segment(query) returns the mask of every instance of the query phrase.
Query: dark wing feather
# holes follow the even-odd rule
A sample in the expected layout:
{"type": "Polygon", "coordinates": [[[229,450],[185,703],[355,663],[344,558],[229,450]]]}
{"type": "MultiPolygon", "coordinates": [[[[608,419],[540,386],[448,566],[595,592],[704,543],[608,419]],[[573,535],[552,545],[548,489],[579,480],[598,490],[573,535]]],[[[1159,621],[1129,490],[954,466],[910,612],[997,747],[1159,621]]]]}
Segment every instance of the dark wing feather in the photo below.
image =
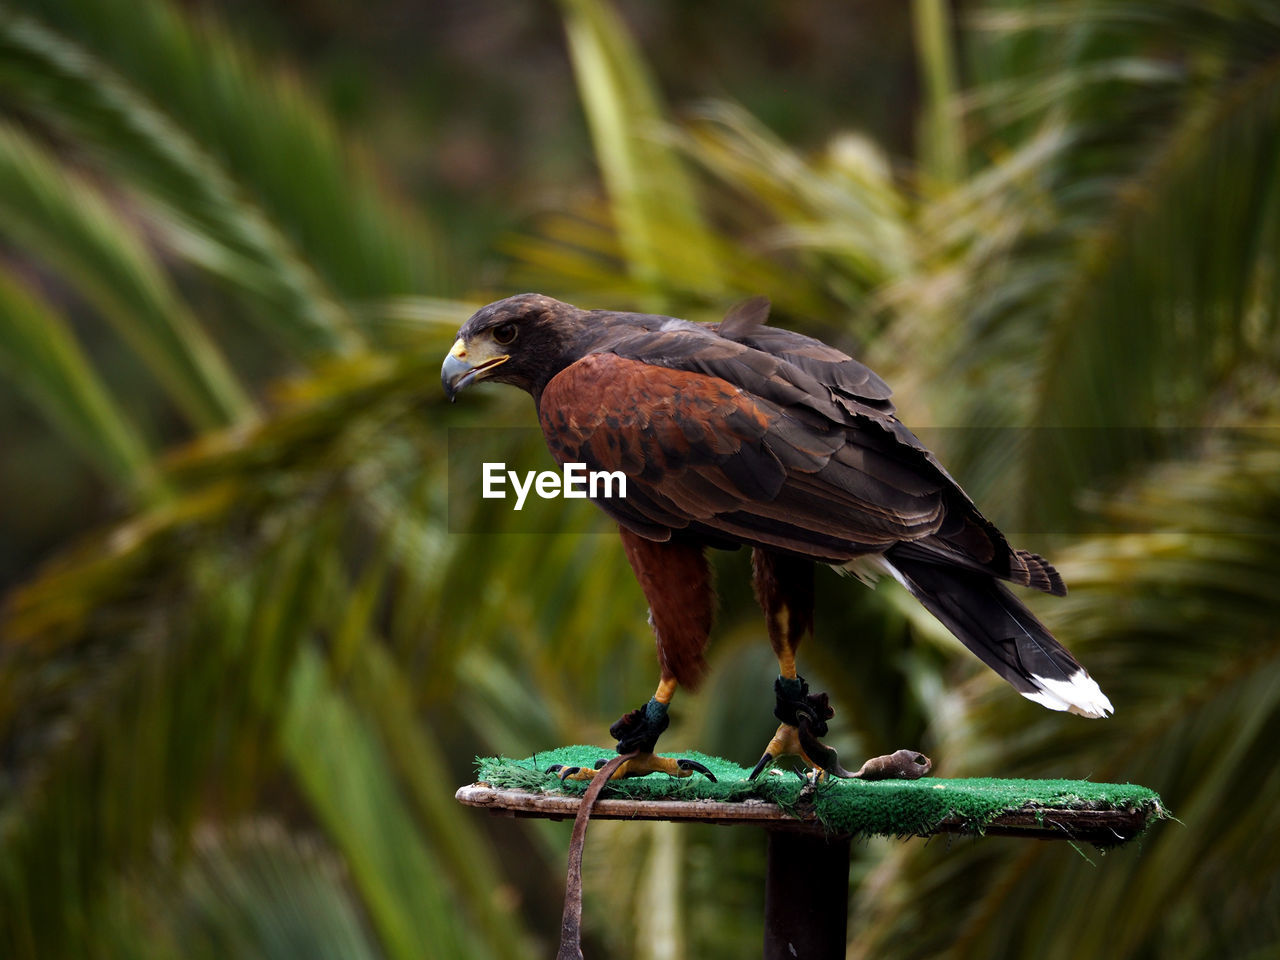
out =
{"type": "MultiPolygon", "coordinates": [[[[718,336],[714,326],[671,320],[617,332],[604,349],[623,357],[666,368],[703,373],[739,387],[799,423],[802,430],[819,437],[834,428],[841,428],[850,446],[878,453],[872,475],[886,477],[893,474],[889,487],[905,489],[913,482],[941,490],[944,516],[935,531],[918,525],[901,539],[912,539],[921,558],[979,569],[1012,582],[1059,595],[1067,589],[1053,566],[1037,555],[1014,549],[920,440],[893,415],[887,386],[866,368],[825,344],[798,334],[761,326],[762,309],[749,300],[739,317],[730,316],[729,333],[741,340],[718,336]],[[776,355],[755,347],[756,343],[776,351],[776,355]],[[884,389],[866,389],[867,384],[878,384],[884,389]]],[[[822,484],[858,481],[858,471],[847,473],[837,469],[821,473],[822,484]]],[[[833,540],[822,537],[822,549],[831,550],[833,540]]]]}
{"type": "Polygon", "coordinates": [[[817,340],[763,325],[768,303],[759,298],[739,306],[719,326],[650,315],[593,313],[585,356],[552,379],[537,400],[551,450],[564,462],[587,462],[594,469],[618,469],[636,480],[629,503],[600,503],[615,518],[647,537],[667,537],[672,529],[687,529],[704,537],[769,546],[817,559],[838,560],[910,540],[921,559],[967,567],[1050,592],[1063,593],[1062,580],[1044,559],[1013,549],[921,442],[893,416],[888,387],[865,366],[817,340]]]}
{"type": "Polygon", "coordinates": [[[552,453],[561,462],[584,462],[593,470],[620,470],[629,477],[627,500],[602,500],[599,505],[626,526],[645,536],[654,536],[654,527],[689,531],[834,562],[928,535],[940,527],[943,517],[942,483],[905,470],[893,447],[878,441],[863,444],[865,437],[802,406],[793,411],[717,377],[600,352],[586,356],[551,379],[540,399],[539,415],[552,453]]]}
{"type": "Polygon", "coordinates": [[[732,307],[722,322],[710,327],[722,337],[770,355],[784,359],[848,398],[866,403],[888,413],[892,413],[891,390],[874,371],[841,351],[820,341],[789,330],[765,326],[771,303],[761,295],[732,307]]]}
{"type": "Polygon", "coordinates": [[[771,307],[769,297],[757,296],[734,305],[727,312],[723,321],[716,325],[719,335],[732,340],[739,340],[763,326],[767,320],[771,307]]]}

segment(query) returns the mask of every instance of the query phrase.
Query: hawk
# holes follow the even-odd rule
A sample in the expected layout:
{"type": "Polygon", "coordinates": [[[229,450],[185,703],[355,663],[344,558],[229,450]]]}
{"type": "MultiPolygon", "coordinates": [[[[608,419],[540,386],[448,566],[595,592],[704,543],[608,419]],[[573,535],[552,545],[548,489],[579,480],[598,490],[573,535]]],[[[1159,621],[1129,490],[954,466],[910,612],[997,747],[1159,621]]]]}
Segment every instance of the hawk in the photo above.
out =
{"type": "MultiPolygon", "coordinates": [[[[649,603],[661,676],[651,700],[610,727],[620,753],[637,752],[614,776],[661,772],[688,777],[700,765],[653,754],[677,687],[695,688],[702,677],[715,604],[707,548],[752,548],[753,586],[780,669],[775,688],[778,728],[751,776],[782,755],[797,755],[818,773],[850,776],[821,738],[832,713],[824,693],[811,693],[796,668],[796,649],[813,628],[814,566],[821,563],[866,580],[885,574],[897,580],[971,651],[1027,698],[1049,708],[1095,718],[1111,714],[1113,705],[1085,670],[1004,583],[1064,595],[1062,577],[1044,557],[1012,547],[919,439],[896,418],[889,387],[869,367],[817,339],[766,325],[770,305],[763,296],[738,305],[720,323],[699,323],[665,316],[580,308],[529,292],[486,305],[465,322],[442,367],[442,381],[449,399],[474,382],[489,380],[520,387],[532,396],[549,450],[557,461],[626,475],[626,496],[595,500],[618,524],[626,555],[649,603]]],[[[563,774],[590,779],[592,771],[570,770],[563,774]]]]}

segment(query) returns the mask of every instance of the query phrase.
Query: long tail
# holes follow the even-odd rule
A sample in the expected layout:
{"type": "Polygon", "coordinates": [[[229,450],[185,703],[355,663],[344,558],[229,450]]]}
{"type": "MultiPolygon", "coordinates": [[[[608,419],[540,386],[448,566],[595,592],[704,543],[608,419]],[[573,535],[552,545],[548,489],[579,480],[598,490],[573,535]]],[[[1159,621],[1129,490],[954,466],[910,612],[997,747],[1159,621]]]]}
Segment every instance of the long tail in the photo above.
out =
{"type": "Polygon", "coordinates": [[[883,558],[896,578],[942,623],[975,654],[1027,698],[1051,709],[1096,718],[1110,715],[1114,709],[1109,699],[1072,655],[1005,586],[988,574],[903,556],[890,549],[883,558]]]}

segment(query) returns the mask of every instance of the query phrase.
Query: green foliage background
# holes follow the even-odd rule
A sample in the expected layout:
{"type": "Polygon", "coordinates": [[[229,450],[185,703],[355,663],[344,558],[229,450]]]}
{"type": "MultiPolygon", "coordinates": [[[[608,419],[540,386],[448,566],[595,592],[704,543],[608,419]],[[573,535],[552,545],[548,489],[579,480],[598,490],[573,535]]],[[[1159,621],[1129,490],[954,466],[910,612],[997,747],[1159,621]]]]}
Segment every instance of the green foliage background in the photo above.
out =
{"type": "MultiPolygon", "coordinates": [[[[567,827],[482,820],[451,800],[477,754],[528,755],[561,743],[602,741],[606,723],[648,695],[654,667],[642,599],[605,519],[571,501],[541,517],[550,534],[479,530],[479,504],[448,481],[450,434],[536,466],[537,438],[467,428],[533,425],[527,399],[493,389],[444,406],[437,371],[455,329],[479,302],[531,288],[578,303],[713,319],[738,298],[769,294],[777,322],[846,344],[894,384],[901,409],[996,520],[1057,563],[1072,593],[1036,608],[1089,666],[1118,707],[1105,723],[1051,714],[1011,694],[901,593],[824,578],[805,672],[838,706],[831,742],[850,756],[915,744],[939,760],[939,773],[1133,780],[1160,790],[1177,817],[1134,848],[1090,860],[1062,844],[870,842],[855,850],[850,956],[1265,957],[1280,945],[1280,844],[1272,808],[1280,785],[1280,563],[1280,340],[1280,8],[1262,0],[1081,0],[843,5],[675,5],[572,0],[542,5],[373,3],[345,16],[330,5],[180,4],[166,0],[27,0],[0,5],[0,569],[9,586],[0,623],[0,949],[6,957],[529,957],[547,954],[556,932],[567,827]]],[[[728,831],[600,823],[588,846],[589,951],[616,957],[737,957],[758,951],[763,849],[728,831]]],[[[772,664],[748,590],[744,556],[717,556],[722,607],[706,689],[680,699],[665,743],[750,760],[769,734],[772,664]]]]}

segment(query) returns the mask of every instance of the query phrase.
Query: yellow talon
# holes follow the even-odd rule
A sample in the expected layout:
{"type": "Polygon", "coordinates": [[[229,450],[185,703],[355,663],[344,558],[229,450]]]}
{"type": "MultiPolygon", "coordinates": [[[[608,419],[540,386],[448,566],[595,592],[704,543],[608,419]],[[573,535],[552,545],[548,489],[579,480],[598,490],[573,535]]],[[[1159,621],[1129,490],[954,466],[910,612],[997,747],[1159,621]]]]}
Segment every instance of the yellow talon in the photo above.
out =
{"type": "MultiPolygon", "coordinates": [[[[673,777],[684,778],[699,772],[714,783],[716,779],[709,769],[699,762],[682,758],[672,758],[649,753],[635,756],[621,764],[612,774],[611,779],[642,776],[652,773],[664,773],[673,777]]],[[[561,774],[561,780],[589,781],[593,779],[597,773],[594,769],[580,768],[570,768],[561,774]]]]}
{"type": "Polygon", "coordinates": [[[767,746],[761,759],[749,779],[754,779],[769,764],[784,756],[798,756],[820,781],[826,777],[827,771],[809,757],[801,745],[798,728],[790,724],[781,723],[767,746]]]}

